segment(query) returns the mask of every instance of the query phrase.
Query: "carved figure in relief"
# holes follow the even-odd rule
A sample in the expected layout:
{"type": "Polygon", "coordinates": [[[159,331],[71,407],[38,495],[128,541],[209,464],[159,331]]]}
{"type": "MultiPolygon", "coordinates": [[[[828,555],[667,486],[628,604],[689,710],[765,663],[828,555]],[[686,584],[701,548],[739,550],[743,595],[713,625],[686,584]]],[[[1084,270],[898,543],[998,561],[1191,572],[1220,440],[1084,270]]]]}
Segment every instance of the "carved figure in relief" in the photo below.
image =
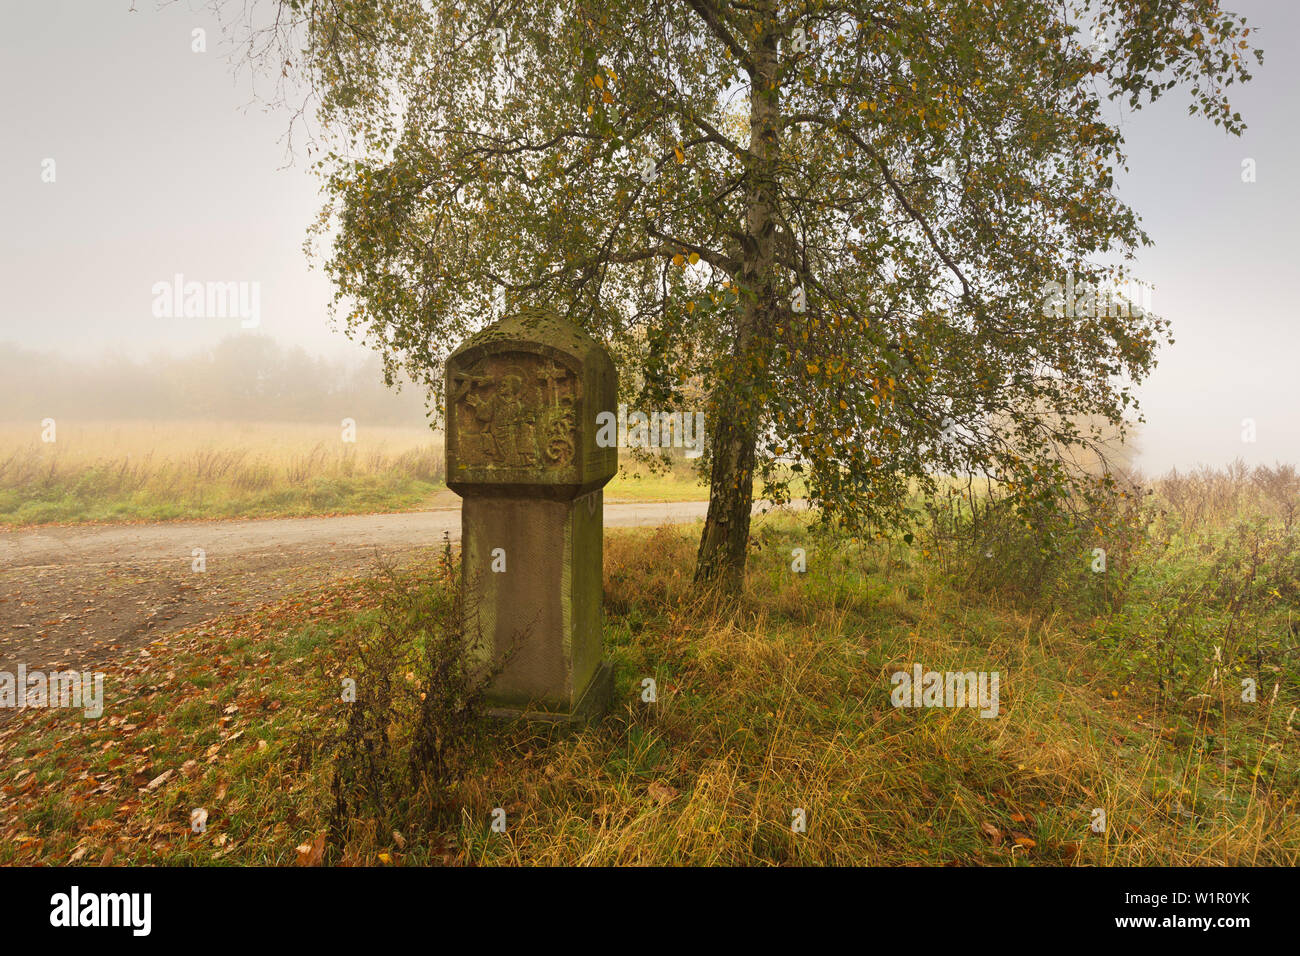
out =
{"type": "Polygon", "coordinates": [[[578,379],[568,368],[530,356],[500,357],[489,357],[471,369],[454,374],[453,406],[461,431],[461,454],[463,462],[511,467],[567,467],[576,456],[576,401],[580,394],[578,379]]]}

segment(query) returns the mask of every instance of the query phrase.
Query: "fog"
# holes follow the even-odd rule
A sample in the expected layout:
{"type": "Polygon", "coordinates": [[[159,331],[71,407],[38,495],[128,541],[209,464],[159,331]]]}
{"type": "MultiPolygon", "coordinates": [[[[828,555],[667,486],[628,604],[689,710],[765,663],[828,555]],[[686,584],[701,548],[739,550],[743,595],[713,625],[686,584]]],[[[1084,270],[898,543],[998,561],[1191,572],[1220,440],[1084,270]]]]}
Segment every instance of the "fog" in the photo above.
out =
{"type": "MultiPolygon", "coordinates": [[[[248,74],[237,75],[226,60],[218,25],[205,10],[180,3],[46,1],[7,9],[0,82],[5,148],[0,154],[0,342],[4,342],[0,419],[121,413],[289,417],[343,414],[341,406],[374,401],[375,415],[421,418],[419,395],[380,401],[378,367],[326,321],[331,288],[302,247],[321,200],[299,137],[290,150],[288,114],[258,107],[248,74]],[[237,313],[197,318],[155,308],[156,287],[181,275],[186,281],[257,283],[257,322],[237,313]],[[269,361],[291,384],[273,395],[258,393],[256,383],[269,361]],[[207,51],[192,51],[195,29],[206,29],[207,51]]],[[[1242,458],[1251,463],[1300,460],[1300,328],[1291,291],[1300,187],[1291,169],[1296,155],[1300,6],[1266,0],[1230,0],[1224,5],[1248,16],[1266,60],[1232,102],[1250,126],[1240,141],[1187,114],[1182,93],[1138,114],[1123,113],[1131,167],[1117,179],[1121,196],[1135,207],[1156,245],[1142,252],[1135,272],[1153,285],[1152,309],[1172,320],[1176,341],[1140,394],[1148,421],[1141,429],[1139,466],[1149,472],[1242,458]]]]}
{"type": "Polygon", "coordinates": [[[372,354],[357,363],[311,355],[303,348],[282,346],[263,336],[239,336],[181,355],[160,354],[140,359],[118,354],[95,358],[27,350],[0,342],[0,421],[31,421],[35,437],[37,423],[47,417],[62,421],[165,420],[300,422],[353,420],[367,425],[420,426],[426,423],[425,391],[404,382],[402,389],[384,387],[379,357],[372,354]]]}

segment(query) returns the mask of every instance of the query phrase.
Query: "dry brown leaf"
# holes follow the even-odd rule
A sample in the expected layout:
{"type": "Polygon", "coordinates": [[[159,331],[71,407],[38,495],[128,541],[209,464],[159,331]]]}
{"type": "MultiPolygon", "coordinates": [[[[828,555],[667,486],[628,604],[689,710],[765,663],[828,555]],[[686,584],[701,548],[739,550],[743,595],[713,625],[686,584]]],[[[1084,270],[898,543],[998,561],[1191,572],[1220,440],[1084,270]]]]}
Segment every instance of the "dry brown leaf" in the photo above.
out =
{"type": "Polygon", "coordinates": [[[677,796],[678,792],[676,789],[665,783],[658,781],[653,781],[648,788],[648,793],[651,798],[661,805],[669,802],[677,796]]]}
{"type": "Polygon", "coordinates": [[[321,832],[311,843],[300,844],[296,848],[297,854],[296,865],[310,867],[319,866],[323,858],[326,834],[321,832]]]}

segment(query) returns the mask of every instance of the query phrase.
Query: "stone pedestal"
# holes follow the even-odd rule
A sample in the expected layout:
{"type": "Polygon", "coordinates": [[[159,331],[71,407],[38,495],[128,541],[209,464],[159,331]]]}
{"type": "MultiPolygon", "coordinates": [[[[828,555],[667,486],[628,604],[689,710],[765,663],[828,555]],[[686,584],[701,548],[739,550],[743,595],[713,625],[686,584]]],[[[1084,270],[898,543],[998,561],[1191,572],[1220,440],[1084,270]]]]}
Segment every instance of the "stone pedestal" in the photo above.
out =
{"type": "Polygon", "coordinates": [[[605,709],[612,687],[612,673],[602,658],[602,595],[603,486],[617,470],[617,448],[596,445],[596,414],[616,407],[616,376],[609,355],[591,336],[543,309],[526,309],[497,323],[470,339],[449,357],[446,373],[447,486],[462,496],[462,566],[467,628],[483,654],[499,659],[510,651],[509,661],[490,689],[489,698],[497,712],[556,720],[585,720],[605,709]]]}

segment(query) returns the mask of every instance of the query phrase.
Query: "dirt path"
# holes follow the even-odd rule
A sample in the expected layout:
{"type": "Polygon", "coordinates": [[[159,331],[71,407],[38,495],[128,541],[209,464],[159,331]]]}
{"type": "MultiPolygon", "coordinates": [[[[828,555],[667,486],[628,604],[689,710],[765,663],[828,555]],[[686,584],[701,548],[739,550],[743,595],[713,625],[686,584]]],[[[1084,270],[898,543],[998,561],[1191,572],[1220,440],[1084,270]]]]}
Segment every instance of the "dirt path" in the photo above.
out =
{"type": "MultiPolygon", "coordinates": [[[[211,618],[238,613],[321,582],[372,573],[380,559],[399,565],[425,557],[432,560],[447,533],[454,542],[460,534],[460,509],[404,513],[289,519],[187,522],[79,527],[59,526],[0,532],[0,671],[13,672],[21,661],[30,669],[85,669],[125,653],[134,654],[163,633],[211,618]],[[195,549],[203,551],[204,571],[194,571],[195,549]]],[[[606,504],[605,526],[616,527],[686,522],[704,518],[707,502],[606,504]]]]}

